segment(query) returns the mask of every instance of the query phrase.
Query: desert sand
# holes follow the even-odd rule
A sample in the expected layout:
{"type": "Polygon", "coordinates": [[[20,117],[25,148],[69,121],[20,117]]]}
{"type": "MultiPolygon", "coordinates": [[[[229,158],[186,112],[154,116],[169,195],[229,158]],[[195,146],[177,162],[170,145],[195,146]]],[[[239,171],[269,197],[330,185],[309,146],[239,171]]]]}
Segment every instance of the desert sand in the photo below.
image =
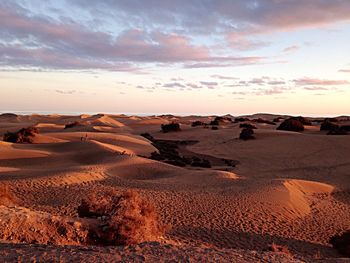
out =
{"type": "MultiPolygon", "coordinates": [[[[190,127],[193,121],[211,122],[214,116],[202,117],[198,116],[178,117],[169,115],[144,117],[106,114],[73,116],[47,115],[26,115],[2,114],[0,118],[0,137],[8,131],[13,132],[25,127],[36,127],[39,131],[30,144],[0,142],[0,183],[8,186],[17,201],[0,205],[1,237],[0,261],[13,262],[80,262],[153,261],[186,262],[348,262],[329,243],[330,237],[350,229],[350,135],[328,135],[320,129],[320,123],[314,122],[302,132],[293,132],[276,130],[277,125],[256,122],[255,139],[244,141],[238,139],[241,129],[238,122],[221,122],[216,131],[202,126],[190,127]],[[73,229],[84,226],[84,220],[78,218],[77,208],[83,199],[93,192],[103,193],[112,189],[121,193],[131,188],[155,205],[162,223],[171,227],[162,239],[129,246],[87,246],[80,243],[82,236],[71,235],[66,239],[49,224],[67,223],[73,229]],[[180,154],[210,160],[211,168],[187,166],[183,167],[148,158],[159,149],[150,140],[140,135],[146,132],[156,140],[192,142],[178,147],[180,154]],[[181,125],[181,131],[165,133],[161,132],[160,125],[175,121],[181,125]],[[290,253],[268,251],[272,243],[287,247],[290,253]],[[79,122],[75,127],[65,129],[65,124],[79,122]],[[33,227],[33,233],[25,233],[25,229],[33,227]],[[223,159],[232,161],[235,165],[227,165],[223,159]]],[[[251,119],[260,118],[272,121],[277,115],[261,114],[247,117],[251,119]]],[[[344,117],[341,123],[348,124],[348,120],[344,117]]]]}

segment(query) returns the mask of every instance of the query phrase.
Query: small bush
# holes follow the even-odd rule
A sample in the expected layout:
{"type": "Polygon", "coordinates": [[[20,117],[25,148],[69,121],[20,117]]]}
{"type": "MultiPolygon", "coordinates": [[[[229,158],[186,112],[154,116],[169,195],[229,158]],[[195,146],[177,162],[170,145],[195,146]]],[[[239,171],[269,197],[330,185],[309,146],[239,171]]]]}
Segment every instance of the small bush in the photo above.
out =
{"type": "Polygon", "coordinates": [[[298,120],[291,118],[286,120],[285,120],[281,123],[277,129],[278,130],[292,131],[297,132],[304,131],[304,125],[298,120]]]}
{"type": "Polygon", "coordinates": [[[30,127],[26,128],[23,128],[17,132],[8,132],[4,134],[3,139],[4,141],[14,143],[31,143],[33,142],[32,138],[36,136],[35,135],[39,133],[38,129],[34,127],[30,127]]]}
{"type": "Polygon", "coordinates": [[[296,117],[293,117],[289,118],[300,122],[304,125],[308,125],[308,126],[312,125],[311,121],[308,119],[304,117],[300,116],[296,117]]]}
{"type": "Polygon", "coordinates": [[[339,126],[336,124],[335,124],[328,120],[326,120],[321,124],[320,129],[322,131],[328,131],[335,130],[339,129],[339,126]]]}
{"type": "Polygon", "coordinates": [[[195,121],[193,122],[192,122],[191,126],[193,127],[204,126],[207,124],[201,121],[195,121]]]}
{"type": "Polygon", "coordinates": [[[345,256],[350,257],[350,230],[347,231],[339,235],[334,235],[336,236],[331,237],[330,242],[335,249],[341,254],[345,256]]]}
{"type": "Polygon", "coordinates": [[[345,131],[350,132],[350,125],[345,125],[341,126],[341,129],[345,131]]]}
{"type": "Polygon", "coordinates": [[[236,123],[239,122],[243,122],[250,121],[250,119],[245,117],[237,117],[239,118],[235,118],[234,122],[236,123]]]}
{"type": "Polygon", "coordinates": [[[254,134],[254,133],[253,129],[249,128],[244,128],[241,132],[239,138],[242,140],[248,140],[255,139],[254,134]]]}
{"type": "Polygon", "coordinates": [[[219,121],[217,120],[213,120],[208,124],[214,126],[218,126],[219,125],[219,121]]]}
{"type": "Polygon", "coordinates": [[[110,191],[109,193],[104,193],[104,196],[98,196],[94,193],[89,200],[83,200],[81,204],[78,208],[78,213],[80,217],[94,218],[98,220],[99,223],[96,229],[91,229],[90,236],[92,243],[110,245],[127,245],[140,243],[148,241],[153,241],[157,240],[165,234],[166,227],[159,222],[159,217],[154,205],[140,197],[135,191],[128,191],[122,194],[118,194],[114,191],[110,191]]]}
{"type": "Polygon", "coordinates": [[[180,124],[172,122],[173,123],[166,124],[162,124],[161,127],[162,132],[165,133],[172,132],[176,132],[181,130],[180,125],[180,124]]]}
{"type": "Polygon", "coordinates": [[[68,129],[78,126],[80,126],[80,123],[76,121],[74,122],[73,122],[66,124],[64,129],[68,129]]]}

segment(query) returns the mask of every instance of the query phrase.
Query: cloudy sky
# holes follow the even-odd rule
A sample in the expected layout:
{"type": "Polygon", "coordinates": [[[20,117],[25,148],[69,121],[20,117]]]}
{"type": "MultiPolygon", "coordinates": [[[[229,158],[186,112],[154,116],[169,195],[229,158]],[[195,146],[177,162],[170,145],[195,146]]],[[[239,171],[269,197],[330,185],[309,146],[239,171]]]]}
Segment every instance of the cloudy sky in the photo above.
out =
{"type": "Polygon", "coordinates": [[[181,0],[31,0],[0,0],[0,112],[8,111],[49,112],[63,113],[74,112],[103,112],[147,114],[160,113],[189,114],[244,114],[262,112],[315,115],[333,115],[350,114],[350,0],[344,0],[181,0]]]}

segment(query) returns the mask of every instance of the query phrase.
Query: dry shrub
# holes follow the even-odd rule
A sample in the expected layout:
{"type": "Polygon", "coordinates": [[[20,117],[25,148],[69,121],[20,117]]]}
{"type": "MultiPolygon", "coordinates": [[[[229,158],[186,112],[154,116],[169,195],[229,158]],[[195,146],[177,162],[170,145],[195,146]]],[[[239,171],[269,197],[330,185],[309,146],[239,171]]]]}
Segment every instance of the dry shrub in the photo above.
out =
{"type": "Polygon", "coordinates": [[[278,130],[292,131],[297,132],[304,131],[304,126],[302,122],[293,118],[291,118],[286,120],[285,120],[281,123],[277,129],[278,130]]]}
{"type": "Polygon", "coordinates": [[[15,198],[10,191],[9,186],[5,184],[0,184],[0,205],[11,206],[12,206],[16,204],[16,200],[15,198]]]}
{"type": "Polygon", "coordinates": [[[173,122],[168,124],[162,124],[161,126],[161,130],[164,132],[162,133],[174,132],[179,131],[181,130],[180,125],[181,124],[173,122]]]}
{"type": "Polygon", "coordinates": [[[192,121],[191,127],[205,126],[207,124],[201,121],[194,121],[193,123],[192,121]]]}
{"type": "Polygon", "coordinates": [[[17,132],[8,132],[4,134],[3,139],[4,141],[14,143],[31,143],[33,142],[32,138],[36,136],[35,135],[39,133],[38,129],[34,127],[30,127],[26,128],[23,128],[17,132]]]}
{"type": "Polygon", "coordinates": [[[321,131],[330,131],[339,129],[339,125],[335,124],[332,122],[328,120],[325,120],[325,121],[321,123],[320,130],[321,131]]]}
{"type": "Polygon", "coordinates": [[[96,218],[98,223],[95,229],[91,229],[90,238],[92,243],[96,244],[111,245],[124,245],[135,244],[143,242],[157,240],[165,234],[166,227],[160,223],[158,214],[154,206],[149,202],[140,197],[135,191],[128,191],[120,195],[113,191],[100,197],[94,193],[89,200],[83,200],[81,204],[78,208],[78,213],[80,217],[96,218]]]}
{"type": "Polygon", "coordinates": [[[276,252],[278,252],[286,254],[292,256],[292,255],[287,246],[278,245],[274,243],[272,243],[269,247],[269,251],[276,252]]]}
{"type": "Polygon", "coordinates": [[[244,128],[241,132],[239,138],[242,140],[248,140],[255,139],[254,134],[254,130],[251,128],[244,128]]]}

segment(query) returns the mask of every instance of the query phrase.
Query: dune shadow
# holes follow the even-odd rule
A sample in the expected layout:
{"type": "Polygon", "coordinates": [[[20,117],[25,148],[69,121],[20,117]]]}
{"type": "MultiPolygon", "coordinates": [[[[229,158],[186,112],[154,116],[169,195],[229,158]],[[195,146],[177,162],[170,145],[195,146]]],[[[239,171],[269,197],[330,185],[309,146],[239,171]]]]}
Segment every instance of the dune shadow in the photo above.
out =
{"type": "Polygon", "coordinates": [[[323,257],[339,257],[339,254],[330,246],[314,243],[307,241],[300,240],[267,234],[259,234],[226,230],[219,230],[197,227],[176,227],[172,229],[171,235],[177,238],[189,240],[194,243],[201,244],[211,244],[220,248],[243,249],[263,251],[267,251],[270,245],[273,243],[280,245],[287,246],[293,255],[294,254],[312,257],[317,254],[319,254],[323,257]]]}

